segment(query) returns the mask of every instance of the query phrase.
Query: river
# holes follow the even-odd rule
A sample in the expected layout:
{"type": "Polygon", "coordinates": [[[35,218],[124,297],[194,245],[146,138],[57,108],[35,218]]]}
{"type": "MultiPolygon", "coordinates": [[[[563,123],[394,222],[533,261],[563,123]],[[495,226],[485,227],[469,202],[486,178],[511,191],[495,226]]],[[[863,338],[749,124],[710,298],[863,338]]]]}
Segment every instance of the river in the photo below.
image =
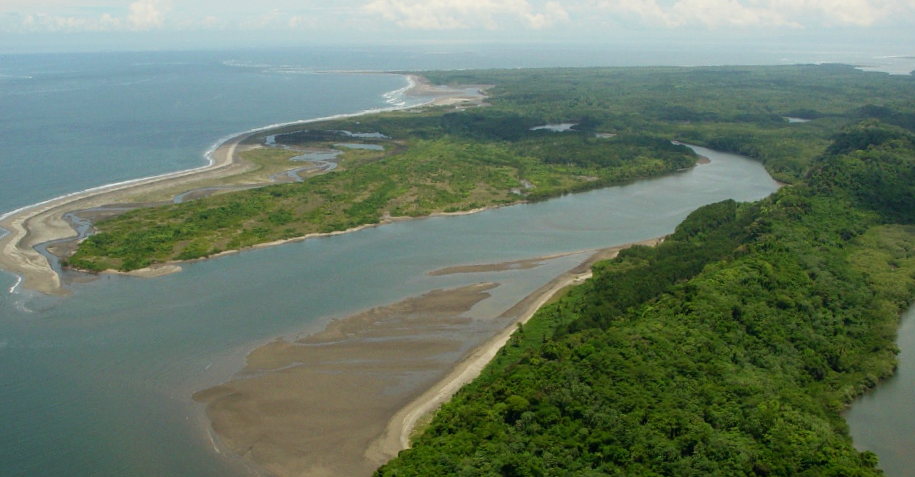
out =
{"type": "MultiPolygon", "coordinates": [[[[315,239],[188,264],[182,273],[151,280],[112,276],[73,286],[74,295],[62,299],[24,294],[0,296],[0,403],[1,466],[7,475],[176,475],[219,476],[246,475],[245,465],[214,448],[201,407],[190,400],[191,393],[225,380],[242,367],[244,354],[275,337],[318,330],[333,318],[436,289],[481,282],[475,274],[429,277],[426,272],[455,265],[506,261],[616,245],[667,234],[690,212],[701,205],[729,198],[746,201],[763,198],[779,187],[758,161],[699,148],[698,152],[712,160],[710,164],[661,178],[529,204],[513,206],[466,216],[434,218],[398,223],[333,237],[315,239]]],[[[499,286],[489,307],[497,313],[560,273],[562,263],[530,272],[518,270],[498,273],[499,286]]],[[[2,275],[0,286],[8,289],[13,279],[2,275]]]]}
{"type": "Polygon", "coordinates": [[[908,310],[902,317],[902,325],[899,330],[897,343],[901,351],[898,357],[899,366],[895,375],[858,399],[844,415],[849,425],[857,449],[874,451],[880,459],[880,466],[888,477],[905,477],[915,475],[915,411],[915,307],[908,310]]]}

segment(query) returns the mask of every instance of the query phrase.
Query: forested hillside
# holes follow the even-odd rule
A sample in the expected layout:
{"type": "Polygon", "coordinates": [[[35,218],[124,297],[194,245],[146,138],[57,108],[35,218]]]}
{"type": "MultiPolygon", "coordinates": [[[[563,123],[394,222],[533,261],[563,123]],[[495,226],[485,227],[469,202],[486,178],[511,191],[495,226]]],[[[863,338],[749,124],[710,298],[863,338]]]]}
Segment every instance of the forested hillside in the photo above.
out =
{"type": "Polygon", "coordinates": [[[880,476],[876,454],[854,450],[841,411],[856,396],[893,372],[897,350],[894,341],[900,313],[915,297],[915,137],[910,131],[872,119],[847,127],[812,164],[803,181],[757,203],[739,204],[729,201],[707,206],[691,214],[668,240],[655,248],[636,247],[594,267],[594,277],[556,302],[540,310],[478,378],[441,409],[413,447],[377,471],[376,476],[479,475],[508,476],[664,475],[675,476],[880,476]]]}

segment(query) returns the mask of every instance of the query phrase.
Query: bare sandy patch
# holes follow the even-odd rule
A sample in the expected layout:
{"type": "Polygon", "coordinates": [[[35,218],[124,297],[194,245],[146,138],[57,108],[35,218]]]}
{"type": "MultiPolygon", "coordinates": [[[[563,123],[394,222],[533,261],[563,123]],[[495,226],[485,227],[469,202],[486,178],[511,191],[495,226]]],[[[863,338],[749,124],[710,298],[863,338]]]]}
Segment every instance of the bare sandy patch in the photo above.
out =
{"type": "MultiPolygon", "coordinates": [[[[416,424],[450,398],[462,386],[474,379],[507,341],[519,322],[524,323],[555,293],[590,276],[590,266],[597,260],[611,258],[630,244],[587,253],[580,264],[545,285],[496,317],[468,318],[465,314],[475,305],[487,299],[494,283],[485,283],[429,293],[331,322],[323,332],[292,341],[277,339],[249,353],[245,368],[230,382],[196,393],[194,399],[205,404],[213,429],[226,446],[275,475],[366,476],[409,445],[409,437],[416,424]]],[[[652,246],[662,239],[653,239],[638,243],[652,246]]],[[[506,264],[492,264],[495,269],[506,264]]]]}
{"type": "Polygon", "coordinates": [[[486,292],[497,285],[486,283],[449,290],[438,290],[391,305],[372,309],[331,323],[324,332],[292,342],[278,339],[250,353],[246,368],[232,381],[195,394],[195,400],[205,403],[214,430],[228,447],[276,475],[369,476],[378,464],[363,457],[364,450],[383,430],[392,415],[440,378],[464,352],[468,340],[474,341],[474,320],[463,316],[473,305],[491,296],[486,292]]]}
{"type": "Polygon", "coordinates": [[[538,267],[547,261],[557,258],[568,256],[578,252],[560,254],[528,259],[490,264],[464,265],[459,266],[447,267],[426,273],[430,276],[442,276],[456,274],[479,273],[495,272],[513,270],[525,270],[538,267]]]}

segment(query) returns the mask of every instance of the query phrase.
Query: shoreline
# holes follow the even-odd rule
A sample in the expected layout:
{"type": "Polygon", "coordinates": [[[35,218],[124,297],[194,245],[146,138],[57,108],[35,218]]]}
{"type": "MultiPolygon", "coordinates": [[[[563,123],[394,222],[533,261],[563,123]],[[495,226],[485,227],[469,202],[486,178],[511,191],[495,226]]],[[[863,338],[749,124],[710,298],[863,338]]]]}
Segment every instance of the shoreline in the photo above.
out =
{"type": "MultiPolygon", "coordinates": [[[[597,261],[611,259],[617,256],[620,251],[635,245],[654,246],[662,242],[666,236],[599,249],[577,266],[563,273],[524,298],[502,315],[509,315],[513,310],[521,312],[506,327],[454,365],[445,377],[395,414],[386,427],[384,433],[367,448],[364,455],[370,461],[377,462],[379,466],[396,456],[400,451],[410,448],[410,437],[421,419],[432,414],[445,403],[462,387],[477,378],[496,355],[507,343],[518,326],[526,323],[547,303],[557,294],[569,286],[580,284],[592,276],[591,267],[597,261]]],[[[580,252],[542,257],[545,260],[580,252]]]]}
{"type": "MultiPolygon", "coordinates": [[[[245,172],[250,166],[236,154],[236,147],[254,135],[299,125],[436,105],[454,104],[470,99],[465,91],[432,87],[420,76],[404,73],[408,86],[383,94],[388,102],[408,95],[433,97],[427,102],[410,106],[401,105],[276,124],[256,128],[222,137],[203,154],[208,164],[199,167],[108,184],[66,194],[5,213],[0,216],[0,269],[17,276],[16,283],[8,290],[13,295],[23,288],[54,296],[62,296],[71,293],[61,284],[61,278],[53,269],[45,257],[36,251],[34,247],[46,242],[77,237],[77,233],[62,217],[66,213],[117,202],[127,196],[159,190],[210,178],[220,178],[245,172]]],[[[117,273],[134,276],[160,276],[164,274],[160,269],[166,268],[169,273],[177,272],[176,262],[169,262],[138,273],[117,273]]],[[[262,245],[276,245],[285,241],[262,245]]]]}
{"type": "Polygon", "coordinates": [[[475,305],[489,299],[493,288],[501,286],[487,277],[456,288],[438,289],[329,321],[321,330],[291,337],[280,337],[257,346],[246,355],[244,366],[223,383],[195,392],[192,399],[205,405],[211,433],[222,447],[275,475],[339,475],[365,477],[409,445],[408,438],[416,423],[477,376],[507,341],[519,323],[527,322],[536,311],[566,287],[586,280],[595,261],[614,257],[621,250],[636,244],[653,245],[664,239],[655,238],[606,248],[584,250],[529,259],[543,262],[581,254],[565,267],[553,270],[547,283],[526,294],[501,302],[498,309],[479,315],[467,315],[475,305]]]}

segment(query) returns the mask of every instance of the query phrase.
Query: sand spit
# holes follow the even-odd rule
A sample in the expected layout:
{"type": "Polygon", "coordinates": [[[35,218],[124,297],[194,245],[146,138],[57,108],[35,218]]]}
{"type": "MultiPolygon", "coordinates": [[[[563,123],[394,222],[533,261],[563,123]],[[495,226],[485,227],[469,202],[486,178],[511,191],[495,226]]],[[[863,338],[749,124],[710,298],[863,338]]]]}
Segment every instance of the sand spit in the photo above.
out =
{"type": "Polygon", "coordinates": [[[512,270],[525,270],[535,268],[552,259],[568,256],[579,252],[560,254],[543,257],[492,264],[466,265],[447,267],[426,273],[430,276],[442,276],[456,274],[477,273],[494,272],[512,270]]]}
{"type": "MultiPolygon", "coordinates": [[[[65,295],[69,292],[62,286],[60,277],[53,269],[45,257],[35,250],[34,246],[47,242],[78,237],[76,233],[63,216],[68,213],[118,203],[129,202],[133,198],[179,187],[185,192],[194,190],[194,183],[247,173],[255,166],[240,158],[237,152],[243,142],[250,137],[288,128],[295,125],[362,115],[404,108],[393,107],[385,110],[377,110],[277,125],[245,132],[223,140],[205,155],[210,163],[203,167],[108,185],[70,194],[16,210],[0,216],[0,227],[10,232],[0,237],[0,268],[20,277],[11,292],[20,287],[52,295],[65,295]]],[[[471,94],[465,90],[433,87],[423,78],[408,74],[409,85],[403,93],[430,98],[430,104],[482,103],[484,96],[471,94]]],[[[180,270],[173,264],[153,270],[130,274],[136,276],[158,276],[180,270]]]]}
{"type": "Polygon", "coordinates": [[[435,97],[430,104],[440,106],[453,105],[463,107],[472,107],[485,105],[485,91],[494,85],[462,85],[458,87],[439,86],[433,85],[424,77],[416,75],[408,75],[413,85],[406,93],[411,96],[430,97],[435,97]]]}
{"type": "Polygon", "coordinates": [[[164,188],[193,183],[200,180],[227,176],[244,172],[251,166],[237,158],[236,149],[241,142],[248,137],[250,133],[230,139],[213,151],[210,164],[200,168],[115,184],[64,196],[7,214],[0,219],[0,226],[10,232],[0,239],[0,267],[21,277],[21,287],[52,295],[62,295],[68,292],[61,287],[60,278],[45,258],[33,248],[37,245],[50,241],[76,237],[77,233],[63,217],[67,213],[122,202],[135,195],[152,192],[164,188]]]}
{"type": "MultiPolygon", "coordinates": [[[[248,354],[246,368],[229,382],[198,393],[193,398],[206,404],[215,434],[231,449],[278,476],[365,476],[409,445],[408,438],[417,421],[440,406],[464,384],[475,378],[510,337],[517,323],[526,321],[559,290],[588,278],[593,261],[614,257],[625,245],[590,253],[584,262],[548,283],[497,317],[469,318],[464,314],[476,304],[486,300],[495,284],[485,283],[430,293],[331,322],[324,332],[292,342],[278,339],[248,354]]],[[[659,238],[639,243],[655,245],[659,238]]],[[[556,256],[531,260],[543,262],[556,256]]]]}

